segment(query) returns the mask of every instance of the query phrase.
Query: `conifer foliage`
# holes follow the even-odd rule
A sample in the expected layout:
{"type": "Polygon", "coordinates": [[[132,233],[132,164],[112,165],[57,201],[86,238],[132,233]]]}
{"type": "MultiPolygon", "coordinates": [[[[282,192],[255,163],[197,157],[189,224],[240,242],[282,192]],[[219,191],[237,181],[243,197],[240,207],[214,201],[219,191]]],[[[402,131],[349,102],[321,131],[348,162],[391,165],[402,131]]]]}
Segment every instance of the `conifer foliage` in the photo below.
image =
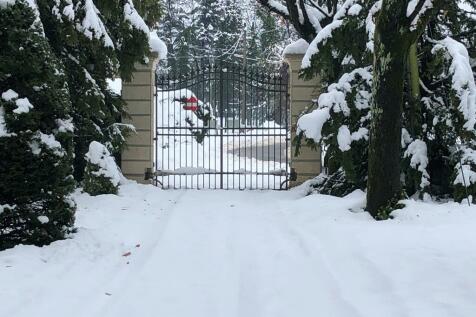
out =
{"type": "Polygon", "coordinates": [[[32,6],[23,0],[10,3],[0,2],[0,177],[0,250],[13,246],[18,243],[42,245],[65,237],[73,226],[75,206],[68,196],[74,188],[72,169],[73,146],[72,148],[73,130],[70,99],[64,68],[60,60],[56,58],[44,35],[44,30],[36,7],[32,6]]]}
{"type": "Polygon", "coordinates": [[[89,150],[85,156],[86,162],[84,184],[84,191],[94,196],[102,194],[117,194],[118,186],[123,177],[117,166],[115,161],[106,147],[97,141],[93,141],[89,146],[89,150]]]}
{"type": "Polygon", "coordinates": [[[139,10],[143,10],[145,21],[132,0],[99,1],[88,0],[0,0],[0,250],[21,243],[42,245],[64,237],[73,229],[75,204],[67,197],[77,184],[84,185],[91,194],[116,193],[120,172],[112,155],[119,155],[127,137],[134,127],[120,123],[121,116],[126,115],[123,99],[108,88],[107,80],[117,77],[129,80],[136,62],[147,63],[152,49],[160,49],[162,44],[151,30],[156,27],[161,11],[159,2],[150,0],[136,0],[139,10]],[[90,150],[91,143],[101,150],[104,161],[94,160],[90,150]],[[107,162],[108,173],[104,172],[103,162],[107,162]],[[109,171],[114,171],[114,177],[110,177],[109,171]],[[84,181],[85,170],[88,177],[84,181]]]}
{"type": "MultiPolygon", "coordinates": [[[[399,12],[391,11],[408,25],[408,33],[417,35],[407,37],[410,43],[402,42],[402,47],[411,46],[404,52],[405,60],[401,63],[403,87],[402,113],[393,118],[401,132],[400,152],[396,157],[400,165],[400,180],[404,195],[425,198],[429,197],[442,198],[452,197],[459,201],[467,197],[476,197],[476,131],[475,127],[476,109],[475,67],[476,53],[475,39],[476,1],[446,1],[439,7],[440,1],[407,0],[399,2],[399,12]]],[[[371,127],[380,111],[373,106],[375,93],[380,87],[382,76],[375,76],[374,58],[382,42],[375,41],[376,23],[382,15],[382,5],[396,1],[320,0],[288,1],[257,0],[271,11],[291,21],[302,38],[307,39],[310,44],[302,64],[305,77],[320,76],[322,81],[321,94],[311,110],[299,120],[298,129],[309,143],[322,146],[325,151],[325,166],[328,171],[316,180],[316,189],[323,193],[344,195],[356,189],[367,189],[369,142],[371,127]]],[[[388,66],[389,59],[383,55],[380,65],[388,66]]],[[[387,133],[386,129],[378,129],[377,133],[387,133]]],[[[386,160],[374,162],[385,166],[386,160]]],[[[376,144],[383,148],[386,144],[376,144]]]]}

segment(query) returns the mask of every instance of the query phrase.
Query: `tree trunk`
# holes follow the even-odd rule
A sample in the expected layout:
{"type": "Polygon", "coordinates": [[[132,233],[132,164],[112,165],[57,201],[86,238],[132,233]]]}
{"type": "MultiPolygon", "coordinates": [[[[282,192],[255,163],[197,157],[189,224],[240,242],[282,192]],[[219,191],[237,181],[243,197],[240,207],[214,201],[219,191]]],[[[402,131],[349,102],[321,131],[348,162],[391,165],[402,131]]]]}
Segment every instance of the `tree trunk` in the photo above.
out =
{"type": "Polygon", "coordinates": [[[409,102],[410,110],[410,133],[413,138],[419,137],[421,130],[421,120],[420,118],[421,114],[420,95],[421,97],[420,88],[420,79],[418,62],[417,47],[418,42],[414,42],[409,48],[408,61],[408,78],[410,94],[409,102]]]}
{"type": "Polygon", "coordinates": [[[369,149],[369,163],[367,197],[367,209],[375,219],[381,217],[380,212],[389,205],[391,201],[399,196],[401,191],[400,171],[401,153],[401,138],[404,78],[409,46],[409,40],[402,32],[405,27],[407,1],[384,1],[382,8],[376,24],[374,62],[373,87],[372,122],[369,149]]]}

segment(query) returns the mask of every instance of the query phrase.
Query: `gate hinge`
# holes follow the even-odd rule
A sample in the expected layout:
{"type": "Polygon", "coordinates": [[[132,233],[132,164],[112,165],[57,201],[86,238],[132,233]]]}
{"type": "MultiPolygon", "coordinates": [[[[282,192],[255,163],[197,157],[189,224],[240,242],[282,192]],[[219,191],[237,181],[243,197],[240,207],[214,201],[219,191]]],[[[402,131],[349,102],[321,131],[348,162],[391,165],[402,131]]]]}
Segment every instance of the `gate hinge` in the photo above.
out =
{"type": "Polygon", "coordinates": [[[297,173],[295,169],[296,168],[291,168],[290,176],[289,180],[292,181],[297,181],[297,173]]]}
{"type": "Polygon", "coordinates": [[[144,180],[151,180],[153,177],[152,168],[146,168],[145,171],[144,176],[144,180]]]}

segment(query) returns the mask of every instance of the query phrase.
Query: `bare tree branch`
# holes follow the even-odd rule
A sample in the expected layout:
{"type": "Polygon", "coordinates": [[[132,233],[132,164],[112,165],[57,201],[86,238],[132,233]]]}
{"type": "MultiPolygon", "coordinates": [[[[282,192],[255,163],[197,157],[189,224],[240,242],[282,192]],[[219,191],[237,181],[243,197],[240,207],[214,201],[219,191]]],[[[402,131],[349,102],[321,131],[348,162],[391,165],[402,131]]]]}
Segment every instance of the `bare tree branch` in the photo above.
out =
{"type": "Polygon", "coordinates": [[[426,1],[427,0],[419,0],[419,1],[415,7],[414,11],[412,12],[410,16],[408,16],[408,22],[411,24],[413,20],[417,17],[424,5],[426,1]]]}
{"type": "Polygon", "coordinates": [[[280,7],[275,4],[281,4],[285,9],[286,5],[284,3],[278,2],[280,0],[257,0],[261,5],[265,7],[270,11],[283,17],[284,18],[289,18],[289,13],[287,10],[283,10],[279,8],[280,7]]]}
{"type": "Polygon", "coordinates": [[[320,7],[316,2],[312,0],[308,0],[308,4],[316,9],[320,12],[325,16],[328,18],[332,18],[329,14],[320,7]]]}

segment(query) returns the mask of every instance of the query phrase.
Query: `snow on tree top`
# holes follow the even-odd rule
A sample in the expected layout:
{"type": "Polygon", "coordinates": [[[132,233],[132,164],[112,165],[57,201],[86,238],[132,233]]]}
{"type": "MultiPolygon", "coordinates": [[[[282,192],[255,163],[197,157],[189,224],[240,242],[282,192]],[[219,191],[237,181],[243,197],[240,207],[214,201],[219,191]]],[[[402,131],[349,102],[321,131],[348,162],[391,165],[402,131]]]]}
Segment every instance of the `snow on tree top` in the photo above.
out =
{"type": "Polygon", "coordinates": [[[102,21],[99,16],[99,11],[94,4],[92,0],[86,0],[84,4],[83,8],[85,12],[85,16],[82,22],[82,24],[77,26],[77,27],[84,35],[90,39],[94,38],[99,39],[103,38],[105,46],[114,48],[114,44],[107,31],[102,21]]]}
{"type": "Polygon", "coordinates": [[[284,52],[283,50],[283,55],[300,54],[305,54],[308,48],[309,48],[309,44],[306,40],[302,39],[300,39],[292,43],[285,47],[284,52]]]}
{"type": "Polygon", "coordinates": [[[144,32],[147,36],[150,32],[149,28],[146,24],[135,8],[134,7],[133,2],[128,0],[126,4],[124,6],[124,16],[125,20],[129,22],[133,27],[144,32]]]}

